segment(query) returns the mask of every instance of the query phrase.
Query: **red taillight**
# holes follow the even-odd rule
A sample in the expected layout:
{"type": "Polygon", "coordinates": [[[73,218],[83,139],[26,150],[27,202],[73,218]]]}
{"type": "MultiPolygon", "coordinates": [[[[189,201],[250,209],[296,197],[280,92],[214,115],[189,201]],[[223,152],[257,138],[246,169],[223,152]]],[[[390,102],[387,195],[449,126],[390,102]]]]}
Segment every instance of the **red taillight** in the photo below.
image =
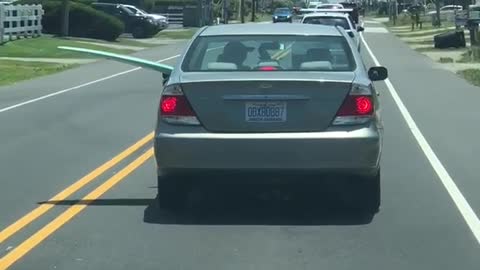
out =
{"type": "Polygon", "coordinates": [[[355,99],[356,103],[357,112],[362,115],[369,114],[373,111],[373,105],[371,100],[370,97],[362,96],[360,97],[358,97],[355,99]]]}
{"type": "Polygon", "coordinates": [[[162,98],[160,105],[160,110],[162,115],[165,116],[195,116],[195,114],[188,101],[185,96],[181,95],[163,95],[162,98]]]}
{"type": "Polygon", "coordinates": [[[273,71],[277,70],[277,68],[273,66],[263,66],[258,69],[261,71],[273,71]]]}
{"type": "Polygon", "coordinates": [[[189,102],[184,94],[181,85],[169,85],[171,86],[166,86],[162,93],[162,95],[159,107],[159,119],[170,124],[181,125],[201,125],[189,102]]]}
{"type": "Polygon", "coordinates": [[[337,116],[356,116],[371,115],[374,109],[373,102],[371,96],[365,95],[350,95],[346,97],[344,102],[337,113],[337,116]]]}
{"type": "Polygon", "coordinates": [[[166,97],[168,98],[164,98],[161,103],[161,112],[166,114],[175,112],[175,111],[177,104],[177,97],[166,97]]]}

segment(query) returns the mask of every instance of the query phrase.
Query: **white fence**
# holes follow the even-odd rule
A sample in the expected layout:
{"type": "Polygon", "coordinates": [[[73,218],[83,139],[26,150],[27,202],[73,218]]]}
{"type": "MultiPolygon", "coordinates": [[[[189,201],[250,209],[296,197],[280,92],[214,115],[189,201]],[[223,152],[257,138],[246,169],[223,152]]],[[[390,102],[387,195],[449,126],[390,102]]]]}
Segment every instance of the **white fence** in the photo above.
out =
{"type": "Polygon", "coordinates": [[[6,41],[22,37],[35,37],[41,35],[42,28],[41,21],[44,12],[41,5],[9,5],[0,4],[0,45],[6,41]]]}

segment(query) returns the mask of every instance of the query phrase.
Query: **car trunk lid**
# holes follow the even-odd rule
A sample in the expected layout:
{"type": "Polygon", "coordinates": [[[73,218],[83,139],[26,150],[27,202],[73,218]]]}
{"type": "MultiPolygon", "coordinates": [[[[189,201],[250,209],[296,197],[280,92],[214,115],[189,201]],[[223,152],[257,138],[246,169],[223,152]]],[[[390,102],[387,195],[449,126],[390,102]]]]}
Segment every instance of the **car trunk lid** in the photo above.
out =
{"type": "Polygon", "coordinates": [[[323,131],[328,128],[349,91],[354,77],[354,72],[285,72],[212,72],[184,73],[181,78],[181,84],[185,94],[197,116],[206,129],[213,132],[304,132],[323,131]]]}

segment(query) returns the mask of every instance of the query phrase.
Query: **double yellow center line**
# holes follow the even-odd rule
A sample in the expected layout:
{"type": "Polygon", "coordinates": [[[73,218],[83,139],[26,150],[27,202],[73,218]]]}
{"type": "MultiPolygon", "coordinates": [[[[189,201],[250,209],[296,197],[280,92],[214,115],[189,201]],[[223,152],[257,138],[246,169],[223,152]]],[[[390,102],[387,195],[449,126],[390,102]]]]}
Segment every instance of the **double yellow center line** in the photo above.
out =
{"type": "MultiPolygon", "coordinates": [[[[87,207],[91,203],[97,199],[114,186],[120,182],[144,163],[153,156],[153,148],[149,148],[148,150],[82,199],[83,204],[76,204],[70,207],[52,221],[23,242],[0,259],[0,270],[6,269],[16,262],[44,240],[87,207]]],[[[50,199],[49,201],[61,201],[66,199],[89,183],[93,181],[141,148],[153,139],[155,133],[151,132],[116,156],[80,179],[50,199]]],[[[42,204],[0,232],[0,244],[43,215],[55,206],[55,204],[42,204]]]]}

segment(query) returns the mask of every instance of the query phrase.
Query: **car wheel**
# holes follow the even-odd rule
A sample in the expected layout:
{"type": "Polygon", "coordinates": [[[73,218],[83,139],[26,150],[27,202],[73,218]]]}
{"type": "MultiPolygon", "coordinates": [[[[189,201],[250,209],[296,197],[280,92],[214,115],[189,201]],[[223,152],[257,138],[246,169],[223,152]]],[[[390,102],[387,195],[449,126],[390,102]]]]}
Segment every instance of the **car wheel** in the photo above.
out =
{"type": "Polygon", "coordinates": [[[363,186],[362,193],[362,202],[359,202],[362,209],[363,210],[370,213],[375,213],[379,212],[381,201],[381,174],[379,170],[375,176],[365,178],[362,182],[363,186]]]}
{"type": "Polygon", "coordinates": [[[160,208],[165,210],[176,211],[180,210],[184,208],[186,204],[188,193],[188,185],[187,180],[181,177],[167,176],[158,176],[158,201],[160,208]]]}
{"type": "Polygon", "coordinates": [[[145,31],[143,27],[137,26],[135,27],[134,28],[132,32],[132,36],[135,38],[144,38],[145,36],[145,31]]]}

